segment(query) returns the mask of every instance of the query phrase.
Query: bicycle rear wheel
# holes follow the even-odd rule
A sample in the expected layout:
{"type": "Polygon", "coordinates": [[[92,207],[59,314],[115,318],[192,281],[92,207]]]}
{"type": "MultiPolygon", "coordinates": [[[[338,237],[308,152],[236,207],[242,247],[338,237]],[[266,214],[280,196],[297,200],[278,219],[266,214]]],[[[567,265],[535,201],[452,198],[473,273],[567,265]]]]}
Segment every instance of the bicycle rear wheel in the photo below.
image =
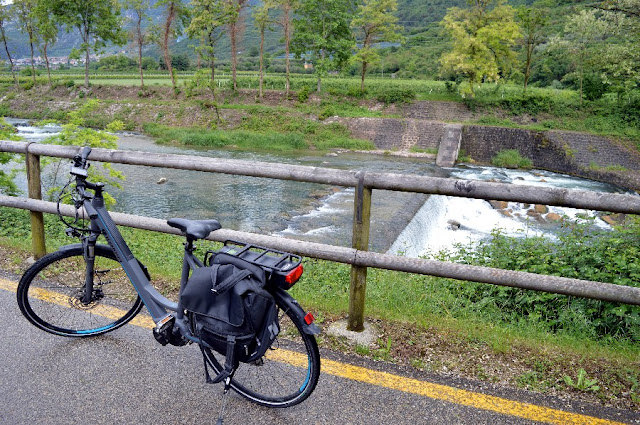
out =
{"type": "MultiPolygon", "coordinates": [[[[291,310],[283,310],[279,302],[279,321],[281,329],[280,333],[273,345],[259,361],[251,363],[241,363],[235,373],[231,382],[231,388],[242,396],[260,405],[271,407],[289,407],[304,401],[315,389],[320,373],[320,358],[317,343],[314,336],[306,334],[302,331],[302,324],[291,310]]],[[[217,374],[221,371],[225,362],[225,356],[204,347],[205,358],[217,374]]]]}
{"type": "Polygon", "coordinates": [[[99,335],[114,330],[130,321],[141,309],[143,305],[135,289],[109,247],[97,245],[95,249],[94,285],[90,303],[84,303],[86,265],[82,246],[76,246],[49,254],[35,262],[23,275],[17,288],[17,299],[21,312],[32,324],[45,331],[58,335],[74,337],[85,337],[99,335]]]}

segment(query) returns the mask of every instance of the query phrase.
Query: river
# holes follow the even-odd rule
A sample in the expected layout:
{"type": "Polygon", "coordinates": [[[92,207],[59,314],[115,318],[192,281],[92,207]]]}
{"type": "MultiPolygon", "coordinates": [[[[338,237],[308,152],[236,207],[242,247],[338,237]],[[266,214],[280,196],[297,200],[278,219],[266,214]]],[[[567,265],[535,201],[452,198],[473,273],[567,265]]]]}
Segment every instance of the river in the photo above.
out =
{"type": "MultiPolygon", "coordinates": [[[[349,188],[249,177],[115,164],[126,176],[122,189],[107,190],[118,201],[113,210],[134,214],[166,219],[173,217],[216,218],[227,228],[345,246],[350,246],[354,190],[349,188]]],[[[494,228],[501,228],[508,235],[552,235],[556,226],[541,218],[534,218],[526,214],[530,207],[516,203],[509,203],[510,217],[495,209],[486,201],[444,196],[430,196],[377,190],[373,192],[370,247],[373,251],[398,253],[413,257],[450,248],[456,243],[474,242],[487,237],[494,228]]],[[[356,170],[413,174],[430,176],[499,181],[504,183],[559,187],[610,192],[625,192],[620,187],[540,170],[524,171],[465,165],[448,168],[437,167],[431,160],[355,153],[344,153],[329,155],[308,153],[302,154],[258,153],[159,145],[146,136],[134,133],[119,133],[119,149],[164,153],[217,157],[356,170]]],[[[39,141],[59,131],[57,126],[34,127],[26,120],[9,120],[26,140],[39,141]]],[[[583,215],[594,216],[593,212],[554,207],[549,211],[575,218],[583,215]]],[[[18,176],[16,181],[21,188],[27,187],[23,176],[18,176]]],[[[608,227],[602,220],[596,219],[596,226],[608,227]]]]}

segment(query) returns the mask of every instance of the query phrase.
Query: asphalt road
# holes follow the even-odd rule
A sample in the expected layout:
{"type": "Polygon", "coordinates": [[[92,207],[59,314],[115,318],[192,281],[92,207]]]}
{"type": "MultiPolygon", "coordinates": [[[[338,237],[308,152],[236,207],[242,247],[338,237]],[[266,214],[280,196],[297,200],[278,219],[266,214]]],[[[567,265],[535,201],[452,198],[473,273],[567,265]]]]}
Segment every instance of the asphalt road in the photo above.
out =
{"type": "MultiPolygon", "coordinates": [[[[164,347],[155,342],[149,329],[129,325],[101,337],[85,339],[73,339],[55,336],[36,329],[23,318],[17,306],[14,293],[6,287],[0,289],[0,395],[1,399],[0,424],[207,424],[216,422],[220,404],[221,386],[204,384],[202,357],[197,347],[164,347]]],[[[625,423],[640,423],[640,417],[632,412],[612,410],[521,392],[508,391],[484,386],[480,383],[419,373],[383,363],[366,363],[360,358],[346,358],[334,353],[321,352],[326,364],[316,390],[306,402],[288,409],[269,409],[254,405],[234,394],[228,400],[225,418],[225,424],[502,424],[547,423],[557,409],[595,416],[625,423]],[[419,391],[391,389],[386,381],[406,382],[409,389],[424,385],[441,384],[464,390],[493,395],[486,408],[480,409],[421,395],[419,391]],[[503,398],[539,405],[540,412],[552,412],[544,422],[521,419],[498,408],[503,398]],[[357,373],[373,376],[372,383],[358,377],[351,379],[340,377],[342,370],[351,370],[349,364],[364,367],[357,373]]],[[[568,418],[576,423],[611,423],[573,414],[568,418]]],[[[464,398],[474,399],[474,394],[464,398]]]]}

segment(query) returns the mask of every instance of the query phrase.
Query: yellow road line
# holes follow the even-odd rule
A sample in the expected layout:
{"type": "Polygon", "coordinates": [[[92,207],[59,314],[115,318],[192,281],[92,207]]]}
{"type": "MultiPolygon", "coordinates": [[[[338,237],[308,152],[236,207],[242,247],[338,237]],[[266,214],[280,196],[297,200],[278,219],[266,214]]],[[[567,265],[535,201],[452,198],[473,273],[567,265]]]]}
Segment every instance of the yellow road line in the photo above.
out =
{"type": "MultiPolygon", "coordinates": [[[[326,359],[322,359],[322,372],[331,375],[378,386],[466,406],[535,421],[561,425],[568,424],[601,425],[625,425],[622,423],[593,417],[511,400],[498,397],[408,378],[326,359]]],[[[306,366],[307,362],[306,356],[287,350],[278,350],[270,353],[269,357],[274,360],[285,362],[297,366],[306,366]]],[[[68,305],[60,295],[48,291],[40,290],[37,297],[61,305],[68,305]]],[[[111,318],[117,318],[122,316],[122,312],[112,307],[105,307],[101,310],[95,309],[93,311],[111,318]]],[[[146,317],[137,317],[130,323],[145,328],[152,328],[154,325],[151,319],[146,317]]],[[[15,292],[17,287],[16,283],[0,278],[0,289],[15,292]]]]}

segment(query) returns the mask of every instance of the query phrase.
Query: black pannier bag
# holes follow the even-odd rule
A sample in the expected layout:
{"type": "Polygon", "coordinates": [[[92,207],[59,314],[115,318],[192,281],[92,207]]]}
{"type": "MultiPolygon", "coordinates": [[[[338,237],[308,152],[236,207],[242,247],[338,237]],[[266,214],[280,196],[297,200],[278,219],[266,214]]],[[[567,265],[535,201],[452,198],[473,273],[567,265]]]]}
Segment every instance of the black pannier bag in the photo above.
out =
{"type": "Polygon", "coordinates": [[[198,268],[194,270],[181,295],[181,300],[184,308],[193,313],[195,333],[205,345],[226,356],[224,368],[217,377],[211,380],[207,371],[207,380],[214,383],[221,382],[233,374],[239,362],[252,362],[261,358],[274,341],[279,332],[279,325],[275,300],[271,294],[265,290],[265,273],[262,268],[237,257],[218,252],[212,259],[210,266],[198,268]]]}

